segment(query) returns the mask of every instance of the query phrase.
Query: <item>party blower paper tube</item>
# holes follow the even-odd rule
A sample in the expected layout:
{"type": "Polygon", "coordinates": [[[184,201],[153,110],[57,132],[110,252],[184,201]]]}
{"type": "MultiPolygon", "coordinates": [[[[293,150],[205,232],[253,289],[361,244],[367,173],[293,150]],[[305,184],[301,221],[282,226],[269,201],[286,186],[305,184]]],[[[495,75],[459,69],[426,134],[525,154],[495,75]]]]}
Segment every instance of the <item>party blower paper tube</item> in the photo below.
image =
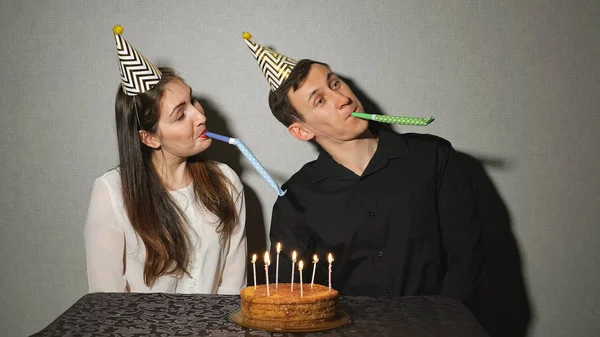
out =
{"type": "Polygon", "coordinates": [[[283,191],[264,167],[252,153],[246,145],[240,140],[236,138],[227,137],[210,132],[206,132],[205,135],[211,138],[234,145],[241,151],[244,156],[250,163],[264,180],[271,186],[279,196],[283,196],[286,191],[283,191]]]}
{"type": "Polygon", "coordinates": [[[353,112],[351,115],[358,118],[372,120],[383,123],[397,124],[402,125],[421,126],[425,126],[429,124],[435,120],[435,117],[424,118],[416,117],[396,116],[392,116],[372,114],[353,112]]]}

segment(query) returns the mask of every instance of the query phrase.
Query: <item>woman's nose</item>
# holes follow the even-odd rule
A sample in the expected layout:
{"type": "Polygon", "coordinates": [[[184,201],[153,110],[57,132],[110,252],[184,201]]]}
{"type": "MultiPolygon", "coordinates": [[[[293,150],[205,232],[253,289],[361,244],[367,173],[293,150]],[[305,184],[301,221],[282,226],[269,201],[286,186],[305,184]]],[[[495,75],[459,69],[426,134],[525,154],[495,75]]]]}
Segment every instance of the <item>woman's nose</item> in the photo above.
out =
{"type": "Polygon", "coordinates": [[[200,125],[206,122],[206,117],[204,113],[201,111],[203,111],[201,106],[197,101],[192,105],[194,105],[194,109],[196,113],[196,115],[195,117],[197,120],[198,125],[200,125]]]}
{"type": "Polygon", "coordinates": [[[198,111],[197,116],[196,115],[198,125],[200,125],[206,123],[206,116],[202,113],[198,111]]]}

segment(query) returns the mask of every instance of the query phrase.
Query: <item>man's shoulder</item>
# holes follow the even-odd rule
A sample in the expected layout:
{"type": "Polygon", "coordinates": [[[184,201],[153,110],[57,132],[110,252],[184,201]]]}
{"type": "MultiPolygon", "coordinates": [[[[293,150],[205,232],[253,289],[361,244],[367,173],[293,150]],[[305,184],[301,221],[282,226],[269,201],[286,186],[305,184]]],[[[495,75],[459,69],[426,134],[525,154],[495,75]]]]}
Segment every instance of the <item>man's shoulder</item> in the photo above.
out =
{"type": "Polygon", "coordinates": [[[430,134],[420,133],[402,133],[401,135],[406,141],[408,145],[417,146],[437,146],[441,145],[450,144],[449,141],[439,136],[430,134]]]}
{"type": "MultiPolygon", "coordinates": [[[[286,191],[284,195],[278,197],[274,205],[274,213],[276,209],[284,213],[291,212],[296,213],[305,208],[307,204],[309,204],[311,199],[309,196],[314,192],[316,171],[314,166],[316,159],[305,164],[282,185],[282,189],[286,191]]],[[[273,221],[271,225],[273,226],[273,221]]]]}
{"type": "Polygon", "coordinates": [[[396,138],[400,141],[404,141],[411,152],[418,151],[418,152],[430,150],[436,150],[441,147],[442,148],[451,148],[451,143],[447,140],[439,136],[430,134],[422,133],[397,133],[392,130],[382,130],[382,132],[387,133],[389,138],[396,138]]]}
{"type": "Polygon", "coordinates": [[[284,185],[285,186],[299,186],[297,185],[303,186],[310,182],[315,173],[315,166],[316,160],[311,160],[313,161],[308,162],[302,166],[299,170],[290,177],[284,185]]]}

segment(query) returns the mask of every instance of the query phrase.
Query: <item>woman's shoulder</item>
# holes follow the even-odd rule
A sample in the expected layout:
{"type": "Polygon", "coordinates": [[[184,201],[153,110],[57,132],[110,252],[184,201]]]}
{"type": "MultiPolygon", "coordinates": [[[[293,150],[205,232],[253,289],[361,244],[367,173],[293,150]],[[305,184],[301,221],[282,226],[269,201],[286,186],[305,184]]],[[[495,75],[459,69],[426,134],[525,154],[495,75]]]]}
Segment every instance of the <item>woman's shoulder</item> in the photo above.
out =
{"type": "Polygon", "coordinates": [[[120,173],[118,168],[114,168],[106,172],[97,178],[96,181],[101,181],[112,187],[116,187],[119,186],[120,188],[121,180],[120,173]]]}
{"type": "Polygon", "coordinates": [[[95,179],[92,191],[92,199],[94,203],[108,203],[112,204],[113,210],[117,211],[123,207],[123,201],[121,189],[121,179],[118,167],[106,172],[95,179]]]}
{"type": "Polygon", "coordinates": [[[214,162],[219,169],[231,182],[237,189],[241,189],[242,188],[242,184],[240,179],[236,172],[229,166],[227,164],[215,161],[214,162]]]}
{"type": "Polygon", "coordinates": [[[227,164],[215,161],[212,162],[219,168],[219,170],[229,178],[233,178],[232,177],[239,179],[239,178],[236,172],[229,166],[227,164]]]}
{"type": "Polygon", "coordinates": [[[120,197],[121,189],[121,180],[120,173],[118,168],[113,168],[95,179],[94,185],[94,189],[97,188],[108,190],[112,198],[120,197]]]}

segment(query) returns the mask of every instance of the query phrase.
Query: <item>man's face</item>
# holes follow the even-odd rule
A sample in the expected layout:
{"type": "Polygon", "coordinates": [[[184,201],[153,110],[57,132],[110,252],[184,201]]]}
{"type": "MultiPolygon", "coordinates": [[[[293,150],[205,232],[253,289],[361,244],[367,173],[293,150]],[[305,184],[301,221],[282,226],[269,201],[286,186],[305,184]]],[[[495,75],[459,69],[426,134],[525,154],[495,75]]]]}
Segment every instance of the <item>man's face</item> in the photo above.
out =
{"type": "Polygon", "coordinates": [[[351,112],[364,112],[362,105],[345,82],[344,82],[326,66],[319,64],[313,64],[306,78],[300,87],[294,92],[292,88],[288,93],[288,97],[292,105],[304,118],[304,122],[293,123],[288,129],[296,138],[307,140],[316,137],[317,142],[339,143],[356,139],[362,135],[368,127],[368,121],[350,116],[351,112]],[[307,132],[306,139],[298,137],[297,131],[307,132]]]}

